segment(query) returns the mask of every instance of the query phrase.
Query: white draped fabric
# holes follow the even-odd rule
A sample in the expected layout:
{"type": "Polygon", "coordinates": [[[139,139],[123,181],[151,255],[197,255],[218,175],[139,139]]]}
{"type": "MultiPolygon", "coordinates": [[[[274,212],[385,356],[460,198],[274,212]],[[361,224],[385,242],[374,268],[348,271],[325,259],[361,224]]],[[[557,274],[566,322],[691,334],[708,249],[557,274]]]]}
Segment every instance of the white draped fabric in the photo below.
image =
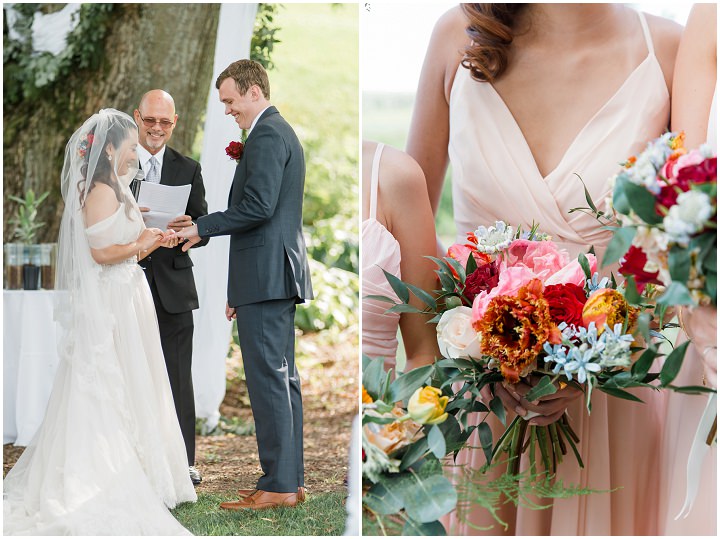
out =
{"type": "Polygon", "coordinates": [[[59,361],[56,344],[56,333],[61,329],[53,321],[54,296],[65,292],[39,290],[39,291],[5,290],[3,294],[3,443],[13,443],[18,446],[27,446],[42,422],[59,361]]]}
{"type": "MultiPolygon", "coordinates": [[[[224,397],[226,376],[225,363],[229,345],[232,325],[225,319],[226,287],[227,281],[229,236],[214,237],[205,247],[191,250],[194,267],[194,274],[199,297],[200,308],[194,311],[193,367],[192,371],[197,418],[206,418],[209,429],[217,425],[220,416],[219,407],[224,397]]],[[[231,62],[244,58],[249,58],[250,44],[258,4],[223,4],[220,9],[213,72],[208,98],[201,163],[209,212],[225,210],[236,163],[225,154],[225,149],[230,141],[240,141],[241,133],[233,118],[224,116],[224,107],[219,101],[215,83],[216,78],[231,62]]]]}

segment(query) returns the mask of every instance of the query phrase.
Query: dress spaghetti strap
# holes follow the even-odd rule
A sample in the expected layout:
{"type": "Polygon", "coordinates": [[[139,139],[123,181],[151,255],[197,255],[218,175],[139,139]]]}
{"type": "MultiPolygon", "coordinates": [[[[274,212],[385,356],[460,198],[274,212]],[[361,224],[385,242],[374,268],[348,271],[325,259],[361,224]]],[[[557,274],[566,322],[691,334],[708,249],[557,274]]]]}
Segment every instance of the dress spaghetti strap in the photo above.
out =
{"type": "Polygon", "coordinates": [[[377,198],[379,179],[379,166],[382,152],[384,147],[384,143],[378,143],[374,156],[372,166],[370,197],[370,203],[369,218],[376,219],[377,209],[377,198]]]}
{"type": "Polygon", "coordinates": [[[654,56],[654,47],[652,39],[647,23],[644,12],[638,11],[638,13],[640,20],[649,54],[654,56]]]}

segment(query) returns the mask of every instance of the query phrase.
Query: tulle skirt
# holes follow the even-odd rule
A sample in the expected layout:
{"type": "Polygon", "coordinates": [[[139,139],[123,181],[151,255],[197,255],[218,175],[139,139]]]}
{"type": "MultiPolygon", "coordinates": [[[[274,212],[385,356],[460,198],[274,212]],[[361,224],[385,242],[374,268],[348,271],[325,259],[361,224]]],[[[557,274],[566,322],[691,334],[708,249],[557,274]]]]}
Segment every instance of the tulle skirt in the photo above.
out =
{"type": "MultiPolygon", "coordinates": [[[[188,534],[167,509],[197,498],[188,474],[187,458],[174,407],[160,341],[157,321],[150,291],[142,271],[132,259],[124,263],[104,267],[100,274],[100,294],[104,303],[97,311],[90,306],[75,318],[103,313],[100,335],[72,335],[66,340],[44,420],[35,437],[4,481],[4,534],[20,535],[169,535],[188,534]]],[[[83,322],[75,320],[72,331],[82,332],[83,322]]],[[[98,331],[95,319],[88,327],[98,331]]]]}

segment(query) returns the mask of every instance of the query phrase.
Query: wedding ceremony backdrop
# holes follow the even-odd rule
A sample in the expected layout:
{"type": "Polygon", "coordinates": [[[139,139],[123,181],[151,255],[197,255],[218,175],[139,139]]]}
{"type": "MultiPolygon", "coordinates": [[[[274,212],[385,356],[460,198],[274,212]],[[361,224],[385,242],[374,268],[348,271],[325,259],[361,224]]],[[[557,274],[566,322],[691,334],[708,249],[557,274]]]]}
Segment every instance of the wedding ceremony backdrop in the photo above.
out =
{"type": "MultiPolygon", "coordinates": [[[[345,513],[342,505],[352,416],[357,412],[358,272],[357,174],[358,164],[358,13],[356,4],[4,4],[3,241],[6,248],[19,240],[18,221],[29,221],[35,231],[33,243],[56,243],[63,207],[59,179],[67,140],[83,121],[101,108],[111,107],[132,114],[144,92],[159,87],[172,94],[179,117],[170,146],[201,162],[209,212],[225,209],[235,164],[224,152],[228,143],[242,136],[234,121],[225,115],[214,85],[217,75],[234,60],[251,57],[267,67],[270,80],[272,102],[295,129],[305,150],[306,174],[304,222],[316,299],[297,308],[298,362],[303,382],[306,432],[306,464],[309,491],[328,494],[318,502],[322,516],[312,515],[312,507],[293,513],[293,534],[335,535],[343,531],[345,513]],[[48,197],[31,208],[26,199],[29,190],[48,197]]],[[[197,505],[214,512],[214,493],[250,486],[260,473],[236,329],[224,318],[229,237],[217,237],[201,249],[191,250],[201,307],[194,312],[193,378],[198,424],[198,465],[206,478],[198,491],[209,493],[197,505]],[[242,485],[233,482],[243,475],[249,479],[242,485]]],[[[41,300],[58,291],[4,290],[4,468],[6,473],[22,449],[9,444],[26,445],[41,421],[56,364],[52,307],[37,320],[32,314],[53,303],[41,300]]],[[[194,509],[180,509],[177,516],[197,534],[288,534],[285,519],[236,519],[208,524],[189,523],[194,509]]]]}

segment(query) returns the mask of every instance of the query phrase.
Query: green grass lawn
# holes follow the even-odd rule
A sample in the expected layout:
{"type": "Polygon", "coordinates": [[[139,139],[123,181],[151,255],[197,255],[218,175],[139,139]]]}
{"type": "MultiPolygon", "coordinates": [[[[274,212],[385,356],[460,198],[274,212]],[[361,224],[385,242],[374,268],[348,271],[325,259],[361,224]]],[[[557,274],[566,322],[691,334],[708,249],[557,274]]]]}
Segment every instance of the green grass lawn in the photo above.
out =
{"type": "Polygon", "coordinates": [[[293,508],[279,508],[260,511],[247,510],[231,511],[219,509],[219,503],[238,498],[234,492],[229,492],[225,495],[217,494],[200,494],[197,503],[185,503],[172,511],[176,518],[195,535],[212,536],[257,536],[280,535],[287,536],[298,535],[319,536],[342,535],[345,528],[346,511],[343,502],[345,495],[340,493],[332,493],[313,495],[309,493],[307,501],[293,508]]]}

